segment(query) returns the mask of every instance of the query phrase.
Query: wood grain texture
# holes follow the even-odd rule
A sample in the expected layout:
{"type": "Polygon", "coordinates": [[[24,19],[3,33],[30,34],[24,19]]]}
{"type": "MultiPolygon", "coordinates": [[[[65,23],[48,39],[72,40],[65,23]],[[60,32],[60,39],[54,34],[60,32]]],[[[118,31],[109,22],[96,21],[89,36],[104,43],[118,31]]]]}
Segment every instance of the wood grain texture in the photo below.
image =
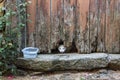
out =
{"type": "Polygon", "coordinates": [[[106,7],[107,7],[106,14],[106,48],[107,52],[112,53],[119,53],[120,47],[120,41],[119,43],[120,36],[119,32],[120,32],[119,20],[120,20],[118,8],[119,8],[118,5],[119,3],[120,5],[119,0],[115,1],[116,0],[109,0],[111,1],[107,0],[106,7]]]}
{"type": "Polygon", "coordinates": [[[34,38],[35,26],[36,26],[35,23],[36,9],[36,0],[28,0],[31,1],[31,5],[30,3],[27,7],[27,12],[30,16],[27,18],[32,21],[27,23],[27,29],[28,27],[27,32],[28,32],[27,35],[28,33],[27,38],[27,45],[30,46],[35,46],[35,36],[34,38]]]}
{"type": "Polygon", "coordinates": [[[70,49],[71,51],[72,43],[74,43],[74,39],[75,39],[74,35],[75,27],[75,21],[74,23],[75,14],[74,16],[75,12],[74,14],[75,10],[74,8],[75,6],[75,0],[64,0],[64,21],[63,30],[64,40],[64,44],[67,48],[67,52],[69,52],[70,49]]]}
{"type": "Polygon", "coordinates": [[[89,27],[90,33],[90,52],[97,52],[98,38],[98,33],[99,19],[99,3],[98,5],[99,1],[98,3],[99,0],[90,0],[90,14],[89,12],[90,20],[90,29],[89,27]]]}
{"type": "Polygon", "coordinates": [[[51,12],[51,49],[54,51],[55,48],[56,50],[59,44],[59,42],[61,39],[62,41],[64,36],[63,33],[63,25],[64,21],[63,23],[64,16],[63,12],[64,14],[63,7],[64,1],[62,0],[52,0],[52,1],[51,5],[52,3],[51,9],[52,7],[51,12]]]}
{"type": "Polygon", "coordinates": [[[28,39],[29,45],[35,46],[40,48],[41,52],[50,52],[56,50],[56,52],[59,45],[60,45],[59,42],[63,40],[63,44],[67,47],[67,52],[71,52],[76,51],[79,53],[99,52],[118,53],[120,52],[120,5],[120,0],[73,0],[33,0],[33,2],[29,8],[32,7],[30,11],[29,9],[29,13],[33,16],[29,17],[33,20],[33,24],[28,24],[29,37],[28,39]],[[35,12],[32,11],[34,10],[35,12]]]}
{"type": "Polygon", "coordinates": [[[97,26],[98,24],[98,28],[97,35],[98,33],[97,38],[98,36],[97,41],[97,52],[105,52],[105,36],[106,22],[106,0],[103,1],[99,0],[98,1],[98,21],[97,26]]]}
{"type": "Polygon", "coordinates": [[[50,28],[51,30],[50,21],[50,1],[46,0],[38,0],[37,5],[37,11],[35,12],[37,12],[36,16],[36,20],[35,35],[35,46],[39,48],[40,48],[40,50],[45,52],[48,51],[49,51],[50,47],[51,43],[50,45],[51,41],[50,43],[51,39],[51,33],[50,28]]]}
{"type": "Polygon", "coordinates": [[[78,17],[77,20],[78,20],[77,25],[78,26],[77,33],[78,33],[77,36],[77,41],[76,45],[78,46],[78,52],[81,53],[88,53],[89,51],[89,44],[90,46],[89,41],[89,2],[90,4],[89,0],[83,0],[85,1],[81,0],[77,0],[77,10],[76,17],[78,17]]]}
{"type": "Polygon", "coordinates": [[[114,23],[113,29],[114,27],[113,31],[113,35],[112,33],[113,37],[113,42],[112,47],[113,45],[112,49],[112,53],[118,53],[120,49],[120,45],[119,41],[120,37],[120,22],[119,24],[120,20],[120,10],[119,12],[120,7],[117,5],[120,4],[120,0],[117,1],[114,1],[114,21],[113,25],[114,23]]]}

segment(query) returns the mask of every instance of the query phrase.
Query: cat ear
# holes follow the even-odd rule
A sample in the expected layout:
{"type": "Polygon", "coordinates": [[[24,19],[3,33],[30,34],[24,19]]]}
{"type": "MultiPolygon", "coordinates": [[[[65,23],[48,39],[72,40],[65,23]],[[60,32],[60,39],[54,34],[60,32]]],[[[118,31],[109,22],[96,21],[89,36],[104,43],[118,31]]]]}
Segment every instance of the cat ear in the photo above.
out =
{"type": "Polygon", "coordinates": [[[66,47],[64,47],[64,50],[66,50],[66,47]]]}
{"type": "Polygon", "coordinates": [[[61,47],[57,48],[60,50],[61,50],[61,47]]]}

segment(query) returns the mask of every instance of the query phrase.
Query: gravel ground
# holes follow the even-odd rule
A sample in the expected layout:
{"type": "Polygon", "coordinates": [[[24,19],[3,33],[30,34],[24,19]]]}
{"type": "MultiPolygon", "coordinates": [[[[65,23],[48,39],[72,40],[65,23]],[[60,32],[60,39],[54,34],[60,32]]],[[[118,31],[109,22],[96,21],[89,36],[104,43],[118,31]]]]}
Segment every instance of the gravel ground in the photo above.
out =
{"type": "Polygon", "coordinates": [[[0,77],[0,80],[120,80],[120,71],[116,71],[110,70],[100,69],[102,70],[88,71],[90,72],[85,71],[87,72],[83,71],[84,72],[76,71],[66,71],[52,72],[43,73],[37,72],[33,72],[26,76],[21,76],[11,77],[13,76],[5,77],[0,77]]]}

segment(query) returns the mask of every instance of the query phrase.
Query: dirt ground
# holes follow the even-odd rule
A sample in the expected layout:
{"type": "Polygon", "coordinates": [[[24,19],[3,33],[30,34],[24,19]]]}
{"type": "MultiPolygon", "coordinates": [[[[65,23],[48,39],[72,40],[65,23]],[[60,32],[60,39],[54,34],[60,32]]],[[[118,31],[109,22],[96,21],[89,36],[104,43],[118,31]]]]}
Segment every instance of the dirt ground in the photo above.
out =
{"type": "Polygon", "coordinates": [[[81,71],[83,72],[79,71],[64,71],[50,72],[43,73],[39,72],[34,72],[27,74],[29,75],[23,76],[17,76],[13,77],[13,76],[4,77],[0,77],[0,80],[120,80],[120,71],[109,70],[101,69],[100,70],[88,71],[90,72],[86,71],[81,71]]]}

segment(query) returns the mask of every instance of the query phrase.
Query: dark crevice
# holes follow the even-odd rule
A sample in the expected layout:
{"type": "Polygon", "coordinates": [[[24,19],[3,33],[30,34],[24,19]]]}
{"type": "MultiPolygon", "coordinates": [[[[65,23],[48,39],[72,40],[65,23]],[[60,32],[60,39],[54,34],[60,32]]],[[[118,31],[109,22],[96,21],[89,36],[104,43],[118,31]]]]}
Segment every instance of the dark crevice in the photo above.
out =
{"type": "MultiPolygon", "coordinates": [[[[74,40],[71,45],[72,46],[66,47],[66,49],[65,53],[78,53],[78,51],[76,47],[74,40]]],[[[58,48],[60,45],[64,45],[64,41],[63,40],[59,40],[57,44],[58,44],[55,48],[50,51],[53,53],[60,53],[58,49],[58,48]]]]}
{"type": "Polygon", "coordinates": [[[78,51],[76,47],[75,42],[73,40],[72,44],[67,52],[70,53],[77,53],[78,51]]]}
{"type": "Polygon", "coordinates": [[[57,40],[57,46],[53,49],[51,49],[51,52],[54,53],[59,53],[58,46],[59,48],[59,46],[64,44],[64,42],[61,38],[58,42],[57,40]]]}

